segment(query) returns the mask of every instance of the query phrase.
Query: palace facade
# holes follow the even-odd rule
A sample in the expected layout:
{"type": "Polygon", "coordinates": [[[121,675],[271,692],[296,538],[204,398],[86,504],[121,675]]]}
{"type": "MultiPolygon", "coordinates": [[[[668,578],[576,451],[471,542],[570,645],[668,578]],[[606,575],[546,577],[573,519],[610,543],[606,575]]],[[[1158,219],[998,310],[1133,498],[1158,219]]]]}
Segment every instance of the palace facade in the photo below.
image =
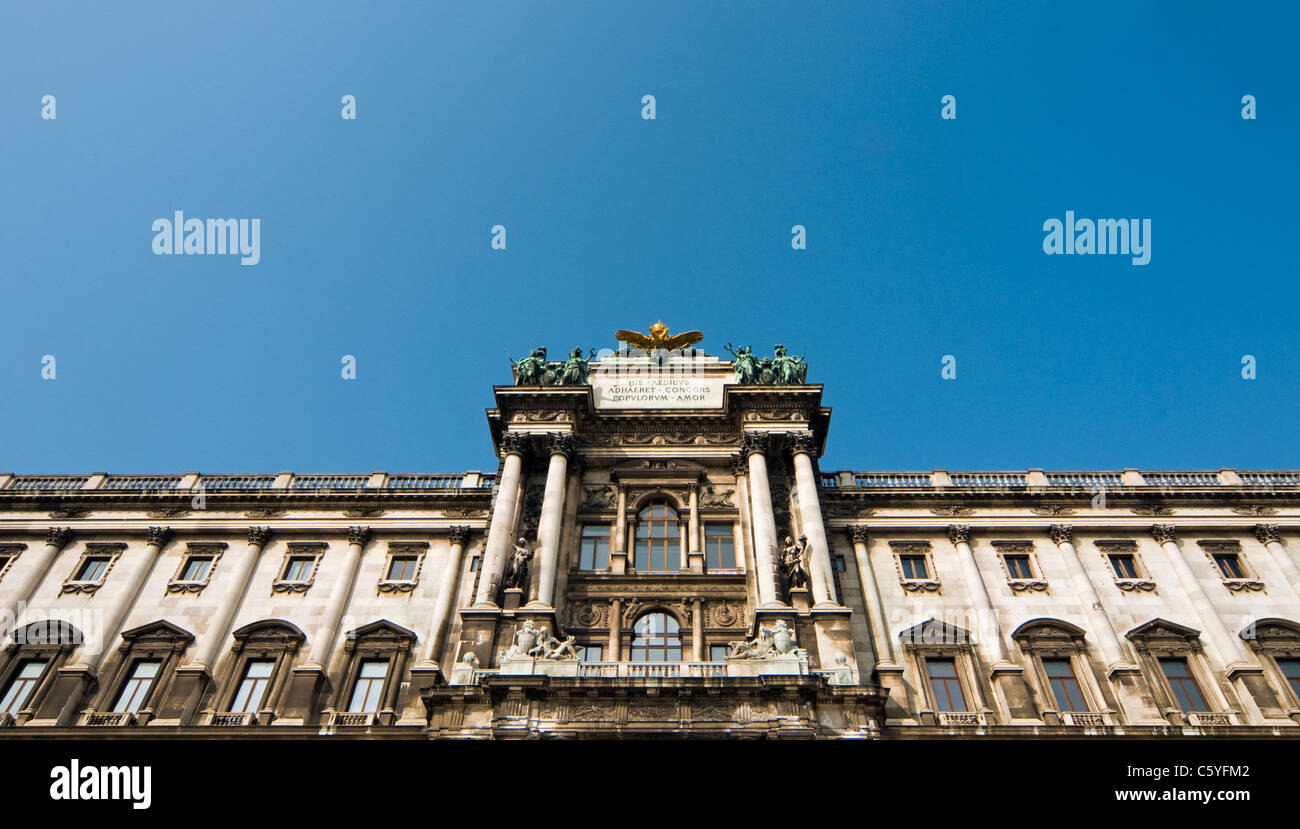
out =
{"type": "Polygon", "coordinates": [[[850,472],[819,468],[832,414],[797,358],[759,360],[744,348],[729,362],[696,352],[623,349],[588,363],[577,349],[564,364],[535,354],[516,365],[517,384],[497,386],[486,418],[498,463],[492,471],[449,474],[0,475],[0,736],[446,738],[605,737],[891,738],[1009,736],[1300,736],[1300,473],[1229,470],[1174,472],[850,472]]]}

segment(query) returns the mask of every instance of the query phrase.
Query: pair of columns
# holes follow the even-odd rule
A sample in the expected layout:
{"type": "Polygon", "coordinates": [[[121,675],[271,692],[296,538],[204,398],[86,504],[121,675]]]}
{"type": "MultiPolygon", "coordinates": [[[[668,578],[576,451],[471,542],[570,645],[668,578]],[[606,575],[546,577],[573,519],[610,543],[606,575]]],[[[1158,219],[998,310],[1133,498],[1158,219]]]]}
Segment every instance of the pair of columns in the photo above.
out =
{"type": "MultiPolygon", "coordinates": [[[[529,434],[508,432],[502,439],[503,462],[484,554],[484,562],[474,607],[495,608],[508,556],[513,545],[517,509],[521,493],[524,458],[528,450],[529,434]]],[[[569,460],[574,452],[574,438],[570,433],[552,432],[546,434],[549,462],[538,529],[538,546],[531,579],[529,607],[553,609],[569,460]]]]}
{"type": "MultiPolygon", "coordinates": [[[[778,561],[778,543],[766,457],[770,444],[770,435],[747,431],[743,436],[741,452],[745,459],[757,566],[757,583],[760,609],[786,607],[777,595],[775,572],[778,561]]],[[[837,607],[830,553],[819,502],[817,480],[813,465],[815,438],[811,432],[795,432],[789,438],[794,463],[800,524],[808,540],[809,577],[815,606],[837,607]]]]}

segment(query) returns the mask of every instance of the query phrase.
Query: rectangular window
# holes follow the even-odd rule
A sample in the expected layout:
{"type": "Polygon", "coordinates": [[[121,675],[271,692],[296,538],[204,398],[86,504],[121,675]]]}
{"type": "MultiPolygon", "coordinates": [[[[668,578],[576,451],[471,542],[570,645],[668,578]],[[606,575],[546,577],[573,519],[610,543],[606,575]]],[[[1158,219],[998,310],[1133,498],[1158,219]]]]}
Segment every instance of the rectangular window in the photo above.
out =
{"type": "Polygon", "coordinates": [[[156,660],[141,660],[136,662],[118,697],[117,701],[112,710],[116,713],[128,712],[137,713],[147,697],[160,668],[161,663],[156,660]]]}
{"type": "Polygon", "coordinates": [[[603,650],[602,646],[596,645],[585,645],[577,647],[578,657],[581,661],[592,662],[598,662],[602,661],[603,650]]]}
{"type": "Polygon", "coordinates": [[[387,672],[388,664],[387,660],[366,660],[362,663],[348,710],[352,713],[376,713],[379,708],[381,692],[387,672]]]}
{"type": "Polygon", "coordinates": [[[418,562],[417,556],[393,556],[390,561],[386,579],[392,581],[411,581],[415,579],[418,562]]]}
{"type": "Polygon", "coordinates": [[[48,664],[46,660],[28,660],[22,664],[0,702],[0,713],[17,714],[24,706],[35,689],[36,685],[48,664]]]}
{"type": "Polygon", "coordinates": [[[231,707],[231,713],[256,713],[260,707],[267,688],[274,664],[274,660],[250,660],[247,664],[244,675],[231,707]]]}
{"type": "Polygon", "coordinates": [[[726,645],[711,645],[709,649],[710,659],[711,662],[726,662],[731,649],[726,645]]]}
{"type": "Polygon", "coordinates": [[[1069,659],[1057,658],[1043,659],[1043,663],[1059,711],[1084,712],[1089,710],[1084,699],[1082,691],[1069,659]]]}
{"type": "Polygon", "coordinates": [[[586,570],[607,570],[610,546],[610,526],[602,524],[584,524],[582,528],[579,569],[586,570]]]}
{"type": "Polygon", "coordinates": [[[835,561],[835,567],[838,572],[846,572],[847,568],[846,560],[844,556],[836,556],[835,561]]]}
{"type": "Polygon", "coordinates": [[[1293,692],[1300,698],[1300,659],[1276,659],[1277,663],[1293,692]]]}
{"type": "Polygon", "coordinates": [[[900,555],[899,560],[902,573],[904,579],[913,580],[928,579],[928,572],[925,555],[900,555]]]}
{"type": "Polygon", "coordinates": [[[1029,556],[1025,554],[1007,554],[1004,557],[1009,576],[1013,579],[1030,579],[1034,578],[1029,556]]]}
{"type": "Polygon", "coordinates": [[[82,562],[75,576],[75,581],[96,582],[102,580],[108,569],[111,559],[107,557],[87,557],[82,562]]]}
{"type": "Polygon", "coordinates": [[[1213,558],[1221,573],[1224,578],[1235,579],[1242,579],[1246,577],[1238,555],[1234,553],[1215,553],[1213,558]]]}
{"type": "Polygon", "coordinates": [[[1130,554],[1110,554],[1109,559],[1116,576],[1119,578],[1134,579],[1138,578],[1138,573],[1135,561],[1134,556],[1130,554]]]}
{"type": "Polygon", "coordinates": [[[968,711],[957,673],[954,659],[927,659],[926,664],[936,704],[936,710],[947,712],[968,711]]]}
{"type": "Polygon", "coordinates": [[[706,523],[705,528],[706,567],[711,570],[735,568],[735,548],[733,526],[728,523],[706,523]]]}
{"type": "Polygon", "coordinates": [[[1187,660],[1183,658],[1160,658],[1159,662],[1171,687],[1180,707],[1183,712],[1204,712],[1208,710],[1206,704],[1196,683],[1191,674],[1187,660]]]}
{"type": "Polygon", "coordinates": [[[180,577],[180,581],[203,581],[207,576],[208,572],[213,560],[211,556],[190,556],[186,561],[180,577]]]}
{"type": "Polygon", "coordinates": [[[289,558],[284,575],[283,580],[296,582],[310,580],[313,572],[316,560],[314,556],[294,556],[289,558]]]}

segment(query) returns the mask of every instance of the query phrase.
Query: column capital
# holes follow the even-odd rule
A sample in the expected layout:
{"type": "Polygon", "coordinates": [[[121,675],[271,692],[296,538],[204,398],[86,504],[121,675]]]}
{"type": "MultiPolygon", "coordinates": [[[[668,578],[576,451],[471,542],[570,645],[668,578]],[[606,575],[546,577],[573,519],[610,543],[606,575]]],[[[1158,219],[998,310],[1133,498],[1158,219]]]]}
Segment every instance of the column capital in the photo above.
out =
{"type": "Polygon", "coordinates": [[[471,530],[470,526],[460,525],[454,525],[449,528],[449,537],[451,544],[467,544],[471,530]]]}
{"type": "Polygon", "coordinates": [[[744,475],[747,471],[747,462],[744,453],[737,453],[729,457],[730,472],[738,477],[744,475]]]}
{"type": "Polygon", "coordinates": [[[1279,526],[1276,524],[1267,524],[1261,523],[1254,526],[1253,531],[1260,543],[1265,544],[1272,542],[1280,542],[1279,526]]]}
{"type": "Polygon", "coordinates": [[[1151,535],[1158,543],[1163,544],[1176,541],[1176,533],[1173,525],[1165,524],[1155,524],[1150,529],[1151,535]]]}
{"type": "Polygon", "coordinates": [[[770,441],[769,435],[762,433],[746,432],[742,434],[741,449],[741,454],[747,458],[753,454],[763,454],[767,451],[770,441]]]}
{"type": "Polygon", "coordinates": [[[1065,543],[1073,543],[1073,527],[1067,524],[1051,524],[1047,531],[1049,536],[1053,542],[1059,545],[1065,543]]]}
{"type": "Polygon", "coordinates": [[[47,533],[46,543],[61,549],[72,540],[73,533],[70,527],[49,527],[47,533]]]}
{"type": "Polygon", "coordinates": [[[867,543],[869,535],[867,525],[851,525],[845,529],[852,544],[867,543]]]}
{"type": "Polygon", "coordinates": [[[527,453],[529,446],[529,435],[513,432],[508,432],[502,436],[501,445],[501,451],[506,455],[512,454],[522,456],[527,453]]]}
{"type": "Polygon", "coordinates": [[[146,535],[147,544],[161,547],[166,544],[173,534],[169,527],[157,526],[147,528],[146,535]]]}
{"type": "Polygon", "coordinates": [[[970,527],[966,525],[955,524],[948,527],[948,535],[951,542],[955,545],[961,543],[968,543],[970,539],[970,527]]]}
{"type": "Polygon", "coordinates": [[[264,526],[250,526],[248,530],[248,543],[253,545],[264,546],[270,538],[271,533],[269,528],[264,526]]]}
{"type": "Polygon", "coordinates": [[[547,438],[547,444],[548,450],[550,455],[561,454],[568,458],[572,457],[575,450],[575,441],[573,435],[568,433],[560,433],[548,433],[547,438]]]}
{"type": "Polygon", "coordinates": [[[815,455],[816,449],[816,445],[815,436],[812,431],[805,430],[790,433],[789,440],[792,453],[797,454],[806,454],[811,457],[815,455]]]}
{"type": "Polygon", "coordinates": [[[371,533],[370,527],[366,526],[350,526],[348,532],[348,540],[350,544],[359,544],[363,545],[369,540],[371,533]]]}

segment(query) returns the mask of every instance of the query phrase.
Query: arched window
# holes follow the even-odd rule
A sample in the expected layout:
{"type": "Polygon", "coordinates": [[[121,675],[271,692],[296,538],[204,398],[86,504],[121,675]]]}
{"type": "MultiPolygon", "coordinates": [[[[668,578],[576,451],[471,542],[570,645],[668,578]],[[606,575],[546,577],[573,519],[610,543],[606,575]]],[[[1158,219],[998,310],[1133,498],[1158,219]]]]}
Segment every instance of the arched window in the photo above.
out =
{"type": "Polygon", "coordinates": [[[681,662],[682,650],[679,624],[671,615],[661,612],[653,612],[640,617],[634,625],[634,636],[631,647],[631,662],[681,662]]]}
{"type": "Polygon", "coordinates": [[[664,503],[654,503],[641,510],[637,519],[635,554],[635,567],[638,571],[649,572],[678,571],[682,569],[681,556],[681,529],[677,511],[664,503]]]}

